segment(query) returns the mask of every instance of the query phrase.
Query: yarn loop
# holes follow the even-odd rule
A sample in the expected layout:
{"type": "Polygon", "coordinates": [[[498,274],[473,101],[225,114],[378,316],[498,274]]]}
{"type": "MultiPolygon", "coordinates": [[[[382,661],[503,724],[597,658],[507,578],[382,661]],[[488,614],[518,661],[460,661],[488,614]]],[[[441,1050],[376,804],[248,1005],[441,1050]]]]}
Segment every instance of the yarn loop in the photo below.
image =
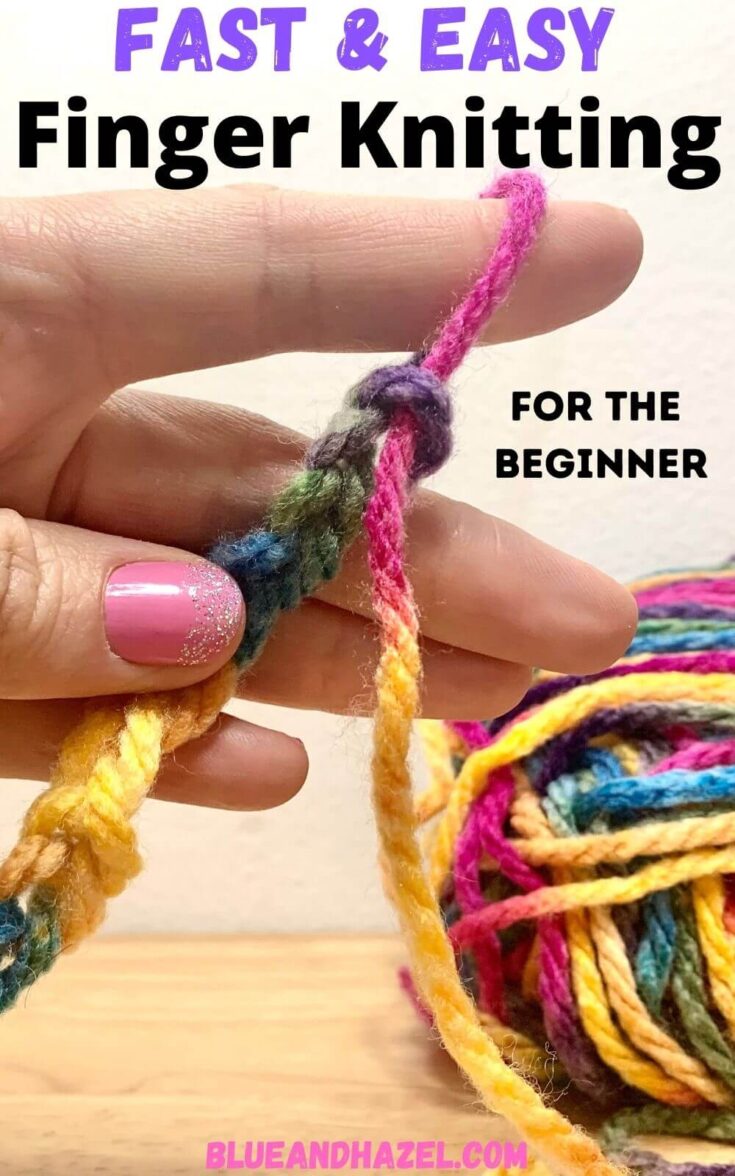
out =
{"type": "Polygon", "coordinates": [[[420,355],[411,362],[400,365],[391,365],[373,370],[351,390],[347,397],[343,411],[334,418],[326,434],[312,446],[306,460],[307,467],[313,469],[329,468],[337,463],[351,463],[363,457],[374,457],[375,445],[401,412],[409,411],[414,415],[416,428],[416,453],[411,475],[414,481],[436,471],[446,460],[451,450],[452,403],[448,390],[436,375],[420,366],[420,355]]]}
{"type": "Polygon", "coordinates": [[[379,369],[367,377],[357,389],[356,401],[360,408],[374,408],[382,415],[385,430],[400,411],[410,411],[414,417],[414,458],[409,477],[413,482],[435,473],[450,456],[452,445],[452,400],[444,383],[433,372],[414,364],[379,369]]]}

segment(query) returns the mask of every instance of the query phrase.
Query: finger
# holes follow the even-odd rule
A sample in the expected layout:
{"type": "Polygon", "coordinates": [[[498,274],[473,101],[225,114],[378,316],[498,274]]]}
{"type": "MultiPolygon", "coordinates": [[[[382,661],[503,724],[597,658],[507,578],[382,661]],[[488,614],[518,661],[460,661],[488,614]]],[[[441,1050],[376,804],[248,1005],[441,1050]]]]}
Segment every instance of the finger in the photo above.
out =
{"type": "Polygon", "coordinates": [[[182,552],[44,522],[28,521],[12,510],[0,510],[0,697],[17,699],[73,697],[152,690],[186,685],[210,675],[232,656],[244,628],[244,604],[237,586],[222,570],[182,552]]]}
{"type": "MultiPolygon", "coordinates": [[[[231,656],[243,632],[244,607],[238,588],[221,570],[203,561],[175,560],[171,551],[45,522],[29,522],[9,511],[0,511],[0,548],[4,573],[0,582],[0,696],[9,699],[79,697],[167,688],[205,677],[231,656]]],[[[370,710],[373,702],[366,688],[377,655],[374,624],[359,615],[318,602],[306,602],[299,611],[284,617],[276,638],[247,680],[248,693],[266,701],[338,711],[370,710]]],[[[451,651],[429,642],[426,651],[426,686],[428,706],[450,718],[498,713],[516,703],[529,683],[525,669],[465,651],[451,651]]]]}
{"type": "MultiPolygon", "coordinates": [[[[299,740],[228,715],[222,715],[213,728],[198,739],[187,744],[165,759],[153,795],[160,799],[215,808],[252,811],[273,808],[285,803],[298,793],[306,778],[308,766],[306,751],[299,740]]],[[[0,701],[0,773],[5,778],[47,780],[63,739],[81,718],[84,703],[71,700],[34,702],[0,701]]]]}
{"type": "MultiPolygon", "coordinates": [[[[183,193],[131,192],[0,202],[0,232],[4,260],[3,305],[23,374],[37,373],[42,349],[44,367],[58,375],[60,358],[74,359],[74,382],[67,385],[78,400],[105,396],[110,389],[135,380],[219,365],[283,350],[411,350],[421,345],[485,262],[504,216],[503,202],[383,198],[303,193],[256,186],[240,186],[183,193]],[[22,347],[32,339],[36,355],[30,360],[22,347]],[[46,328],[40,346],[38,325],[46,328]]],[[[591,314],[617,298],[635,275],[641,256],[640,230],[625,212],[604,205],[560,203],[551,208],[542,236],[513,296],[488,327],[487,340],[499,341],[537,334],[591,314]]],[[[34,380],[33,388],[49,387],[50,381],[34,380]]],[[[42,393],[48,408],[53,391],[42,393]]]]}
{"type": "MultiPolygon", "coordinates": [[[[363,617],[310,599],[296,612],[284,614],[258,662],[241,678],[241,696],[277,705],[367,716],[374,710],[373,676],[379,653],[378,634],[375,625],[363,617]]],[[[531,682],[529,668],[427,640],[423,640],[422,714],[449,719],[483,719],[504,713],[521,700],[531,682]]]]}
{"type": "MultiPolygon", "coordinates": [[[[92,529],[127,529],[151,540],[204,551],[224,532],[243,533],[261,520],[273,493],[287,481],[306,449],[306,438],[237,409],[155,395],[126,392],[116,395],[90,425],[81,447],[68,461],[53,504],[56,516],[92,529]],[[138,456],[134,466],[125,458],[132,448],[138,456]]],[[[634,634],[638,614],[630,592],[596,569],[541,542],[521,530],[472,507],[429,492],[421,492],[409,515],[409,559],[425,636],[439,642],[508,661],[574,673],[595,672],[623,654],[634,634]]],[[[346,558],[343,573],[319,595],[337,605],[371,616],[364,547],[359,541],[346,558]]]]}
{"type": "MultiPolygon", "coordinates": [[[[638,614],[635,599],[625,587],[590,565],[540,541],[514,525],[488,515],[466,504],[425,493],[417,502],[411,515],[407,544],[407,558],[422,615],[424,632],[434,640],[518,663],[573,674],[587,674],[603,670],[624,654],[635,635],[638,614]]],[[[366,589],[364,542],[360,539],[346,555],[343,581],[324,585],[319,596],[365,613],[370,607],[366,589]]]]}

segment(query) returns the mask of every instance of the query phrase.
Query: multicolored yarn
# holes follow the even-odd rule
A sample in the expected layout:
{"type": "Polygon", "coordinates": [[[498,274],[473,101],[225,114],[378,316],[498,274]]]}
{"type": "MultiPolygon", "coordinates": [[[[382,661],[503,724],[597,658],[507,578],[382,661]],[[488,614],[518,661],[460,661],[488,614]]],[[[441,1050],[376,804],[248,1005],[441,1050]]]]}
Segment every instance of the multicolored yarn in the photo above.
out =
{"type": "Polygon", "coordinates": [[[432,784],[416,801],[417,820],[429,824],[425,848],[430,876],[469,992],[484,1015],[506,1028],[506,1049],[512,1052],[516,1033],[528,1060],[528,1038],[536,1044],[536,1069],[559,1059],[563,1077],[603,1106],[632,1105],[614,1116],[602,1134],[603,1147],[642,1176],[723,1176],[734,1164],[673,1164],[630,1143],[633,1136],[671,1134],[735,1142],[735,633],[735,561],[712,571],[672,571],[632,585],[640,610],[640,625],[626,657],[607,671],[585,678],[541,674],[522,702],[504,717],[485,723],[425,724],[425,748],[432,767],[432,784]]]}
{"type": "MultiPolygon", "coordinates": [[[[373,755],[373,799],[389,887],[404,929],[413,971],[404,981],[488,1106],[506,1116],[534,1150],[533,1176],[613,1176],[625,1170],[659,1176],[671,1169],[655,1155],[630,1148],[630,1137],[657,1131],[733,1139],[735,996],[735,911],[728,876],[735,873],[735,676],[735,569],[664,576],[638,586],[643,621],[628,658],[606,673],[587,680],[541,676],[522,706],[499,722],[425,727],[434,779],[414,807],[407,759],[421,676],[418,617],[404,563],[404,515],[415,483],[441,466],[451,450],[451,401],[445,383],[503,300],[536,238],[545,210],[545,191],[536,177],[520,174],[504,176],[484,195],[507,200],[507,217],[488,267],[428,350],[410,362],[380,369],[358,383],[293,480],[277,495],[260,529],[216,544],[209,557],[234,575],[248,604],[247,629],[235,660],[208,681],[182,691],[94,705],[63,746],[49,787],[32,805],[15,848],[0,869],[0,1011],[101,922],[107,899],[119,893],[142,867],[131,820],[154,783],[163,756],[209,729],[280,616],[337,573],[343,554],[363,527],[367,532],[375,614],[382,633],[373,755]],[[548,1079],[552,1064],[596,1099],[614,1099],[628,1089],[637,1093],[637,1105],[612,1119],[599,1145],[544,1102],[536,1083],[548,1079]],[[430,821],[426,869],[417,837],[418,825],[430,821]],[[550,1039],[559,1062],[542,1046],[550,1039]]],[[[721,1176],[718,1166],[684,1165],[680,1176],[721,1176]]]]}

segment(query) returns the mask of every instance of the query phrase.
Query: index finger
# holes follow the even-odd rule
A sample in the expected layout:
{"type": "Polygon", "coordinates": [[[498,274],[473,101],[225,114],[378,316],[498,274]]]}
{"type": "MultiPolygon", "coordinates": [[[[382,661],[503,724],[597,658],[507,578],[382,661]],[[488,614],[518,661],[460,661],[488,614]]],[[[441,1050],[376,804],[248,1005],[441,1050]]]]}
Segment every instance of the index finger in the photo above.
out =
{"type": "MultiPolygon", "coordinates": [[[[5,269],[5,313],[17,302],[21,316],[36,308],[76,327],[100,365],[99,400],[109,389],[142,379],[227,364],[274,352],[293,350],[412,350],[420,347],[484,263],[496,239],[504,214],[501,202],[362,197],[305,193],[258,186],[242,186],[183,193],[133,192],[0,202],[0,229],[5,269]]],[[[615,299],[633,279],[641,257],[640,233],[634,221],[623,211],[602,204],[552,204],[541,238],[513,296],[488,327],[486,341],[502,341],[544,332],[593,313],[615,299]]]]}

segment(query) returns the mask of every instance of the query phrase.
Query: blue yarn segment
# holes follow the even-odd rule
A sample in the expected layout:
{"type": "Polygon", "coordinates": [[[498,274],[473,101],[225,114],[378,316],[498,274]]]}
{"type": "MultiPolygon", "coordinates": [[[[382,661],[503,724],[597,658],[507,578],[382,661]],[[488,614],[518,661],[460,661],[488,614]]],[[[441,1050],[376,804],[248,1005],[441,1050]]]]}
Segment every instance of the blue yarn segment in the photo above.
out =
{"type": "Polygon", "coordinates": [[[622,825],[627,817],[634,816],[642,810],[668,809],[682,805],[732,800],[735,796],[735,766],[723,766],[696,772],[683,769],[676,769],[649,777],[620,777],[575,797],[573,804],[574,816],[579,828],[585,829],[597,816],[604,816],[613,823],[622,825]]]}
{"type": "Polygon", "coordinates": [[[285,536],[272,532],[259,530],[231,542],[220,543],[210,552],[208,558],[228,572],[237,583],[247,606],[246,628],[235,658],[238,665],[244,665],[254,660],[271,630],[280,611],[297,607],[303,597],[299,537],[294,533],[285,536]]]}
{"type": "Polygon", "coordinates": [[[584,765],[593,771],[596,781],[600,784],[620,778],[621,766],[619,758],[610,749],[589,747],[585,751],[583,758],[584,765]]]}
{"type": "Polygon", "coordinates": [[[242,641],[235,655],[235,662],[242,667],[254,661],[272,630],[280,613],[295,608],[321,584],[332,580],[339,570],[342,548],[340,536],[328,530],[322,534],[257,530],[241,538],[219,543],[208,553],[208,559],[228,572],[238,585],[246,604],[246,626],[242,641]]]}
{"type": "Polygon", "coordinates": [[[542,801],[542,805],[553,831],[560,836],[576,835],[579,831],[575,805],[579,796],[588,794],[606,782],[618,780],[621,774],[621,765],[619,759],[610,749],[587,747],[580,757],[578,770],[561,775],[551,782],[542,801]]]}
{"type": "MultiPolygon", "coordinates": [[[[574,817],[574,800],[579,793],[581,781],[578,776],[572,773],[564,773],[550,783],[545,797],[542,798],[541,804],[551,828],[556,835],[561,837],[573,835],[577,832],[574,817]]],[[[591,786],[594,778],[588,773],[591,786]]]]}
{"type": "Polygon", "coordinates": [[[645,1004],[654,1017],[660,1016],[664,994],[668,984],[676,950],[676,922],[672,909],[669,893],[664,891],[649,895],[642,904],[643,930],[634,961],[634,970],[637,988],[645,1004]]]}
{"type": "Polygon", "coordinates": [[[32,984],[45,972],[49,970],[59,950],[59,930],[52,898],[40,893],[33,901],[28,911],[24,911],[17,899],[13,898],[0,903],[0,956],[15,953],[10,963],[0,971],[0,1014],[15,1004],[21,992],[32,984]]]}
{"type": "Polygon", "coordinates": [[[669,653],[693,651],[702,651],[735,648],[735,628],[708,629],[680,631],[654,631],[647,633],[640,633],[632,642],[628,649],[626,656],[643,653],[669,653]]]}

